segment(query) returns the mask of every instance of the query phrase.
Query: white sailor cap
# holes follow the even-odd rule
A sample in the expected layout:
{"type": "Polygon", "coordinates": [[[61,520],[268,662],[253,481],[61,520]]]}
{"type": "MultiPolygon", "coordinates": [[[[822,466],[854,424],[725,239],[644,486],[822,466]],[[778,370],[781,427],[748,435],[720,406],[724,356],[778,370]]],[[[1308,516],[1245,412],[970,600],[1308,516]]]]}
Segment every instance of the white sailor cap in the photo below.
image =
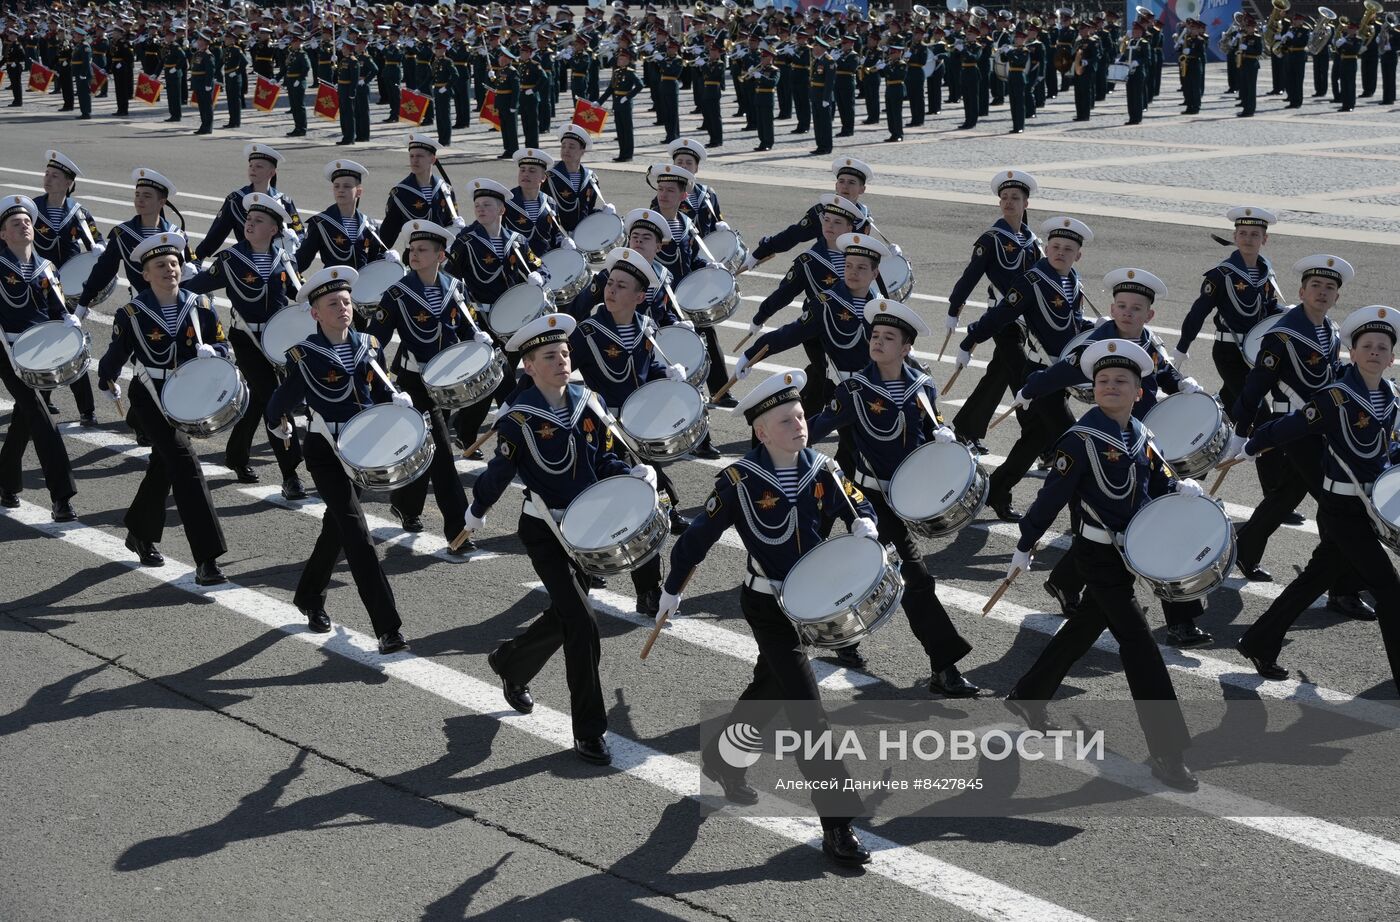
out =
{"type": "Polygon", "coordinates": [[[931,332],[927,324],[916,311],[904,304],[894,300],[881,297],[872,299],[864,306],[864,318],[872,327],[877,324],[884,324],[901,330],[912,339],[931,332]]]}
{"type": "Polygon", "coordinates": [[[703,163],[707,156],[705,149],[700,143],[690,138],[678,138],[667,145],[667,151],[673,160],[678,153],[687,153],[695,157],[698,163],[703,163]]]}
{"type": "Polygon", "coordinates": [[[883,259],[888,259],[892,255],[890,249],[878,240],[867,234],[853,233],[847,233],[840,236],[837,240],[838,247],[848,256],[853,255],[864,256],[878,263],[883,259]]]}
{"type": "Polygon", "coordinates": [[[507,351],[524,355],[541,346],[567,341],[577,325],[576,319],[565,313],[550,313],[535,319],[524,325],[511,336],[506,344],[507,351]]]}
{"type": "Polygon", "coordinates": [[[479,178],[471,181],[469,185],[471,190],[473,200],[484,196],[497,198],[503,202],[509,198],[510,192],[504,185],[488,178],[479,178]]]}
{"type": "Polygon", "coordinates": [[[1344,320],[1341,326],[1341,339],[1350,346],[1354,346],[1356,338],[1367,332],[1382,332],[1389,336],[1393,345],[1400,337],[1400,313],[1393,308],[1381,305],[1370,305],[1351,312],[1344,320]]]}
{"type": "Polygon", "coordinates": [[[71,159],[56,149],[51,149],[46,152],[47,161],[46,166],[52,166],[67,174],[70,178],[75,179],[82,175],[81,171],[71,159]]]}
{"type": "Polygon", "coordinates": [[[512,156],[516,166],[535,165],[547,170],[552,166],[554,159],[549,153],[537,148],[526,147],[516,150],[512,156]]]}
{"type": "Polygon", "coordinates": [[[1049,218],[1043,222],[1040,229],[1041,235],[1047,239],[1059,237],[1072,240],[1082,246],[1091,242],[1094,236],[1092,230],[1084,223],[1076,219],[1062,215],[1049,218]]]}
{"type": "Polygon", "coordinates": [[[1167,286],[1155,275],[1142,269],[1132,268],[1120,268],[1107,273],[1103,279],[1104,288],[1115,296],[1121,292],[1131,292],[1143,295],[1151,302],[1167,296],[1167,286]]]}
{"type": "Polygon", "coordinates": [[[368,172],[364,166],[352,160],[340,159],[327,163],[323,170],[323,174],[326,180],[331,181],[344,177],[351,177],[358,183],[362,183],[368,172]]]}
{"type": "Polygon", "coordinates": [[[741,399],[733,412],[743,414],[747,422],[751,425],[766,412],[787,403],[800,401],[800,390],[806,385],[806,374],[799,369],[775,374],[758,385],[741,399]]]}
{"type": "Polygon", "coordinates": [[[1084,375],[1092,381],[1098,370],[1109,367],[1122,367],[1134,370],[1142,378],[1152,372],[1154,365],[1146,350],[1137,344],[1124,339],[1108,339],[1093,342],[1085,348],[1080,357],[1080,368],[1084,375]]]}
{"type": "Polygon", "coordinates": [[[837,157],[832,163],[831,170],[836,177],[846,174],[854,176],[867,184],[873,176],[873,169],[866,163],[858,159],[847,157],[837,157]]]}
{"type": "Polygon", "coordinates": [[[606,255],[605,266],[609,271],[618,270],[623,271],[634,277],[646,288],[659,287],[660,281],[650,263],[636,250],[626,247],[615,247],[606,255]]]}
{"type": "Polygon", "coordinates": [[[358,271],[349,266],[333,266],[323,268],[306,279],[298,295],[311,305],[320,297],[333,292],[350,290],[358,277],[358,271]]]}
{"type": "Polygon", "coordinates": [[[1256,206],[1238,206],[1230,208],[1225,215],[1235,226],[1266,226],[1277,222],[1277,217],[1272,211],[1256,206]]]}
{"type": "Polygon", "coordinates": [[[408,222],[407,227],[409,234],[409,243],[424,240],[438,243],[445,248],[454,237],[454,233],[438,224],[429,221],[416,219],[408,222]]]}
{"type": "Polygon", "coordinates": [[[996,173],[991,181],[992,192],[999,195],[1002,190],[1008,188],[1019,188],[1028,195],[1038,192],[1038,184],[1036,180],[1031,174],[1016,169],[1008,169],[996,173]]]}
{"type": "Polygon", "coordinates": [[[584,127],[575,123],[571,123],[566,125],[559,131],[559,138],[560,142],[567,138],[571,138],[581,144],[586,152],[590,150],[593,144],[592,137],[584,127]]]}
{"type": "Polygon", "coordinates": [[[820,196],[819,201],[823,212],[833,213],[850,221],[853,227],[861,224],[864,220],[864,216],[858,205],[841,196],[834,193],[827,193],[820,196]]]}
{"type": "Polygon", "coordinates": [[[1308,278],[1315,276],[1335,280],[1339,287],[1354,278],[1355,272],[1350,263],[1339,257],[1323,254],[1316,254],[1300,260],[1294,265],[1293,270],[1301,275],[1302,281],[1306,282],[1308,278]]]}
{"type": "Polygon", "coordinates": [[[672,242],[673,236],[669,222],[658,212],[644,208],[637,208],[627,213],[624,220],[625,230],[629,235],[634,227],[640,226],[657,234],[659,241],[662,245],[672,242]]]}
{"type": "Polygon", "coordinates": [[[407,150],[411,151],[415,149],[423,149],[435,155],[439,149],[439,145],[433,137],[424,133],[418,132],[411,132],[408,136],[407,150]]]}
{"type": "Polygon", "coordinates": [[[9,195],[0,200],[0,225],[19,212],[27,213],[31,220],[37,220],[38,212],[37,206],[29,197],[22,195],[9,195]]]}
{"type": "Polygon", "coordinates": [[[146,187],[154,189],[166,198],[172,198],[177,194],[177,190],[169,180],[161,174],[148,168],[138,167],[131,173],[131,178],[136,188],[146,187]]]}
{"type": "Polygon", "coordinates": [[[187,245],[186,237],[177,231],[169,231],[151,235],[144,240],[132,250],[129,257],[131,261],[141,265],[151,259],[166,255],[175,255],[183,263],[187,245]]]}
{"type": "Polygon", "coordinates": [[[681,185],[682,190],[687,190],[694,181],[695,177],[691,172],[673,164],[653,164],[648,169],[648,182],[655,188],[659,188],[660,182],[671,182],[681,185]]]}
{"type": "Polygon", "coordinates": [[[253,192],[243,196],[241,203],[246,212],[261,211],[270,215],[277,220],[280,226],[286,226],[290,221],[290,216],[277,198],[263,193],[253,192]]]}
{"type": "Polygon", "coordinates": [[[245,158],[249,160],[260,159],[270,162],[276,166],[282,162],[285,156],[269,145],[258,143],[249,143],[244,146],[243,151],[245,158]]]}

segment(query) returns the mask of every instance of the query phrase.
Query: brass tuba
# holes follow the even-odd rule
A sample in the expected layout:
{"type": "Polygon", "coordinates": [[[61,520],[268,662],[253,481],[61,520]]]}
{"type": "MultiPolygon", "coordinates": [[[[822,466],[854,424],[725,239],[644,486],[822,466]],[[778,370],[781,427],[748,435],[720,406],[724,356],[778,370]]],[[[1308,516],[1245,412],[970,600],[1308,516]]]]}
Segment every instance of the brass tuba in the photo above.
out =
{"type": "Polygon", "coordinates": [[[1276,57],[1281,57],[1283,52],[1283,44],[1279,35],[1284,18],[1290,7],[1290,0],[1272,0],[1272,11],[1265,25],[1262,35],[1263,44],[1270,54],[1276,57]]]}
{"type": "Polygon", "coordinates": [[[1375,32],[1375,21],[1383,9],[1382,3],[1377,0],[1365,0],[1364,8],[1365,12],[1359,24],[1358,38],[1364,45],[1369,43],[1375,32]]]}
{"type": "Polygon", "coordinates": [[[1318,20],[1309,40],[1306,50],[1309,55],[1317,55],[1330,45],[1333,37],[1338,16],[1334,11],[1324,5],[1318,8],[1318,20]]]}

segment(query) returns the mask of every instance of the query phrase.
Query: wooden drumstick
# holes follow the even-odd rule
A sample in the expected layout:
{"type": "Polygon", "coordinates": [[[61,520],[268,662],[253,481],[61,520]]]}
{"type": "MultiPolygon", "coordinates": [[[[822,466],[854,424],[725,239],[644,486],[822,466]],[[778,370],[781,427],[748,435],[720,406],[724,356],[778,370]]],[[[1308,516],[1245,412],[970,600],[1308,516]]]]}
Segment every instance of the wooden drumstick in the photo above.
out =
{"type": "Polygon", "coordinates": [[[982,610],[982,616],[987,616],[1010,587],[1015,579],[1022,571],[1018,567],[1013,569],[1001,583],[985,605],[982,610]]]}
{"type": "MultiPolygon", "coordinates": [[[[727,393],[738,380],[737,375],[732,375],[722,388],[710,397],[710,402],[715,403],[727,393]]],[[[750,362],[748,367],[752,367],[766,355],[768,351],[768,347],[766,345],[758,351],[750,362]]]]}
{"type": "MultiPolygon", "coordinates": [[[[641,660],[645,661],[669,618],[666,613],[662,613],[658,618],[643,647],[640,654],[641,660]]],[[[682,595],[696,571],[692,569],[683,580],[677,593],[678,597],[682,595]]]]}
{"type": "Polygon", "coordinates": [[[1014,413],[1016,409],[1016,405],[1014,404],[994,419],[988,427],[989,432],[997,427],[1002,422],[1014,413]]]}
{"type": "Polygon", "coordinates": [[[956,328],[948,330],[942,343],[938,357],[938,361],[942,361],[948,345],[956,328]]]}
{"type": "Polygon", "coordinates": [[[755,335],[753,332],[749,332],[744,336],[734,348],[735,353],[741,352],[745,344],[755,335]]]}
{"type": "Polygon", "coordinates": [[[464,527],[459,533],[449,544],[449,549],[455,551],[467,540],[469,539],[472,533],[471,529],[464,527]]]}
{"type": "MultiPolygon", "coordinates": [[[[1214,496],[1232,468],[1248,459],[1242,458],[1237,458],[1223,462],[1215,467],[1219,472],[1207,495],[1214,496]]],[[[1257,454],[1261,455],[1271,449],[1267,447],[1257,454]]]]}
{"type": "Polygon", "coordinates": [[[475,441],[463,451],[463,455],[464,459],[470,459],[470,456],[478,450],[494,435],[496,430],[492,427],[485,432],[475,441]]]}
{"type": "Polygon", "coordinates": [[[961,373],[966,366],[958,366],[948,380],[942,389],[942,394],[945,398],[951,390],[951,389],[958,379],[961,373]]]}

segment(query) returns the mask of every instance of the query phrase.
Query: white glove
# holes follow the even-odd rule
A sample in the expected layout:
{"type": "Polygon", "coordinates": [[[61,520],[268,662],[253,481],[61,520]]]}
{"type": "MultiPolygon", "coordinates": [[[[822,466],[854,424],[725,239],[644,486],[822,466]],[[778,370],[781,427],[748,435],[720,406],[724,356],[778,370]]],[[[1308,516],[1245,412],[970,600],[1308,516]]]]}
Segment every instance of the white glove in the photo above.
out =
{"type": "Polygon", "coordinates": [[[573,251],[577,251],[578,247],[574,240],[567,236],[563,238],[562,248],[573,251]]]}
{"type": "Polygon", "coordinates": [[[934,440],[939,443],[951,443],[956,441],[956,436],[954,430],[946,425],[936,427],[933,433],[934,440]]]}
{"type": "Polygon", "coordinates": [[[693,321],[685,319],[677,321],[675,325],[691,331],[695,331],[696,327],[693,321]]]}
{"type": "Polygon", "coordinates": [[[647,483],[654,489],[657,487],[657,476],[655,470],[649,465],[643,464],[639,464],[632,467],[629,472],[631,476],[644,480],[647,483]]]}
{"type": "Polygon", "coordinates": [[[886,61],[881,61],[877,63],[876,69],[877,71],[885,69],[886,65],[886,61]]]}
{"type": "Polygon", "coordinates": [[[401,390],[396,392],[392,396],[392,403],[397,406],[406,407],[413,407],[412,397],[405,392],[401,390]]]}
{"type": "Polygon", "coordinates": [[[669,365],[666,369],[666,376],[669,380],[676,381],[685,381],[687,376],[686,371],[683,365],[676,363],[669,365]]]}
{"type": "Polygon", "coordinates": [[[763,323],[755,321],[749,325],[748,334],[751,337],[759,335],[763,329],[763,323]]]}
{"type": "Polygon", "coordinates": [[[744,380],[748,375],[750,370],[749,365],[750,360],[747,355],[741,354],[736,362],[734,376],[738,380],[744,380]]]}
{"type": "Polygon", "coordinates": [[[477,329],[473,335],[473,339],[475,342],[488,347],[493,345],[493,340],[489,333],[481,329],[477,329]]]}
{"type": "Polygon", "coordinates": [[[121,389],[118,383],[114,381],[109,384],[109,389],[105,392],[110,400],[115,403],[121,399],[122,393],[121,389]]]}
{"type": "Polygon", "coordinates": [[[1184,367],[1190,358],[1189,353],[1181,351],[1179,348],[1173,348],[1171,352],[1171,359],[1173,364],[1179,369],[1184,367]]]}
{"type": "Polygon", "coordinates": [[[215,357],[217,353],[213,347],[204,343],[200,343],[196,345],[196,355],[200,358],[210,358],[215,357]]]}
{"type": "Polygon", "coordinates": [[[1028,409],[1032,403],[1032,399],[1024,395],[1024,389],[1016,394],[1012,406],[1021,409],[1028,409]]]}
{"type": "Polygon", "coordinates": [[[1187,478],[1175,481],[1175,492],[1185,496],[1194,497],[1199,497],[1203,495],[1204,491],[1200,483],[1193,479],[1187,478]]]}
{"type": "Polygon", "coordinates": [[[602,211],[610,215],[616,215],[616,209],[614,205],[610,203],[604,203],[602,207],[602,211]]]}
{"type": "Polygon", "coordinates": [[[659,610],[657,616],[658,620],[662,617],[672,619],[678,615],[681,598],[680,594],[674,594],[663,591],[660,597],[659,610]]]}
{"type": "Polygon", "coordinates": [[[282,249],[289,254],[294,254],[299,246],[300,240],[296,233],[289,229],[284,229],[279,239],[282,249]]]}
{"type": "Polygon", "coordinates": [[[398,252],[392,249],[387,249],[383,257],[396,264],[402,265],[402,260],[398,252]]]}
{"type": "Polygon", "coordinates": [[[960,369],[969,365],[972,359],[972,352],[960,348],[957,355],[956,362],[956,367],[960,369]]]}
{"type": "Polygon", "coordinates": [[[895,257],[902,257],[902,250],[898,244],[891,244],[891,251],[895,257]]]}
{"type": "Polygon", "coordinates": [[[92,252],[101,255],[106,250],[105,244],[101,242],[95,242],[92,247],[92,252]]]}
{"type": "Polygon", "coordinates": [[[1247,437],[1242,436],[1232,432],[1226,448],[1221,457],[1221,462],[1238,458],[1244,455],[1244,450],[1248,441],[1247,437]]]}
{"type": "Polygon", "coordinates": [[[452,227],[458,230],[464,229],[467,227],[467,223],[464,218],[459,215],[450,223],[452,227]]]}
{"type": "Polygon", "coordinates": [[[1202,392],[1204,390],[1194,378],[1189,376],[1182,379],[1179,385],[1179,392],[1185,394],[1193,394],[1202,392]]]}
{"type": "Polygon", "coordinates": [[[719,221],[715,226],[715,230],[726,231],[730,231],[731,229],[727,222],[719,221]]]}
{"type": "Polygon", "coordinates": [[[269,431],[278,438],[284,441],[290,440],[293,435],[293,427],[289,420],[284,417],[277,427],[269,427],[269,431]]]}
{"type": "Polygon", "coordinates": [[[945,316],[944,325],[946,330],[950,332],[954,332],[958,329],[959,319],[958,315],[949,314],[945,316]]]}
{"type": "Polygon", "coordinates": [[[1017,549],[1013,554],[1011,561],[1008,567],[1008,579],[1014,571],[1029,572],[1032,566],[1033,560],[1033,553],[1017,549]]]}
{"type": "Polygon", "coordinates": [[[74,328],[81,329],[81,321],[79,317],[71,313],[65,313],[64,320],[65,325],[74,328]]]}
{"type": "Polygon", "coordinates": [[[466,513],[464,525],[465,529],[470,532],[476,532],[484,529],[486,520],[484,515],[479,517],[473,513],[469,507],[466,513]]]}
{"type": "Polygon", "coordinates": [[[545,280],[541,274],[537,271],[532,271],[527,277],[527,282],[538,287],[543,288],[545,287],[545,280]]]}
{"type": "Polygon", "coordinates": [[[181,281],[188,281],[194,278],[197,274],[199,270],[196,264],[197,260],[183,264],[181,272],[181,281]]]}
{"type": "Polygon", "coordinates": [[[758,262],[757,258],[750,252],[746,257],[740,268],[741,273],[752,269],[757,266],[758,262]]]}
{"type": "Polygon", "coordinates": [[[876,539],[878,531],[876,522],[868,517],[863,516],[857,518],[853,521],[850,529],[850,533],[858,537],[876,539]]]}

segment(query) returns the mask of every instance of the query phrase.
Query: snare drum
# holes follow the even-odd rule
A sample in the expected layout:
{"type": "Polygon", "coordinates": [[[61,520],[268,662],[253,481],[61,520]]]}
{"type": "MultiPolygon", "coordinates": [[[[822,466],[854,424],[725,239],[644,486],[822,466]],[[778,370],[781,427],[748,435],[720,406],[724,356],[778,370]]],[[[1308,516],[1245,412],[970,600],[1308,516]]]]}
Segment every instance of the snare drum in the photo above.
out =
{"type": "Polygon", "coordinates": [[[667,362],[682,365],[686,373],[686,381],[698,390],[704,386],[710,366],[710,361],[704,340],[698,333],[677,324],[659,329],[654,336],[658,352],[663,353],[667,362]]]}
{"type": "Polygon", "coordinates": [[[622,218],[615,214],[599,211],[585,217],[576,227],[572,235],[573,239],[590,266],[596,270],[603,265],[609,252],[614,248],[623,245],[626,238],[625,226],[622,218]]]}
{"type": "Polygon", "coordinates": [[[975,519],[985,503],[989,489],[989,476],[963,444],[931,442],[919,447],[901,462],[890,481],[886,497],[892,509],[914,533],[926,538],[936,538],[957,532],[975,519]]]}
{"type": "Polygon", "coordinates": [[[1148,584],[1153,594],[1167,601],[1187,601],[1202,598],[1223,582],[1236,559],[1236,545],[1232,526],[1221,505],[1211,498],[1169,494],[1148,502],[1134,515],[1122,537],[1121,551],[1126,566],[1148,584]]]}
{"type": "Polygon", "coordinates": [[[994,57],[992,64],[992,70],[993,74],[998,80],[1009,81],[1010,67],[1009,62],[1000,57],[994,57]]]}
{"type": "Polygon", "coordinates": [[[703,238],[704,245],[717,262],[732,274],[737,274],[749,255],[749,251],[741,235],[733,229],[727,230],[715,230],[703,238]]]}
{"type": "MultiPolygon", "coordinates": [[[[64,295],[65,302],[71,309],[76,307],[84,287],[102,255],[97,252],[90,251],[73,255],[59,270],[59,282],[64,295]]],[[[113,293],[117,284],[117,275],[115,274],[89,306],[94,309],[104,303],[113,293]]]]}
{"type": "Polygon", "coordinates": [[[250,398],[249,391],[241,373],[231,361],[218,356],[193,358],[182,364],[166,377],[160,395],[162,411],[174,427],[194,438],[208,438],[233,426],[247,410],[250,398]]]}
{"type": "Polygon", "coordinates": [[[806,553],[789,572],[777,594],[778,603],[804,643],[821,648],[840,648],[859,642],[885,622],[898,606],[904,591],[904,580],[883,546],[877,540],[846,534],[827,540],[806,553]]]}
{"type": "Polygon", "coordinates": [[[1178,478],[1197,478],[1208,472],[1219,460],[1229,440],[1230,430],[1223,411],[1216,398],[1202,392],[1190,394],[1178,394],[1167,397],[1151,409],[1142,422],[1151,431],[1155,444],[1178,478]]]}
{"type": "MultiPolygon", "coordinates": [[[[1063,361],[1086,343],[1095,333],[1100,326],[1096,324],[1095,326],[1078,334],[1070,340],[1059,355],[1058,360],[1063,361]]],[[[1071,386],[1065,389],[1075,400],[1088,404],[1094,404],[1092,380],[1071,386]]],[[[1100,323],[1112,322],[1105,320],[1100,323]]]]}
{"type": "Polygon", "coordinates": [[[1130,70],[1129,64],[1122,62],[1109,63],[1106,68],[1107,80],[1110,82],[1123,82],[1128,79],[1130,70]]]}
{"type": "Polygon", "coordinates": [[[343,425],[335,444],[338,457],[349,478],[360,486],[368,489],[391,490],[414,480],[425,472],[433,460],[435,447],[425,415],[412,407],[403,407],[391,403],[372,406],[359,412],[343,425]]]}
{"type": "Polygon", "coordinates": [[[1249,367],[1253,368],[1264,338],[1284,317],[1284,313],[1280,313],[1254,324],[1246,335],[1242,345],[1242,349],[1245,361],[1249,367]]]}
{"type": "Polygon", "coordinates": [[[669,530],[668,520],[659,505],[655,489],[641,479],[626,474],[603,479],[584,489],[569,505],[560,524],[560,532],[574,559],[586,573],[606,577],[629,571],[645,563],[658,554],[669,530]]]}
{"type": "Polygon", "coordinates": [[[367,264],[364,268],[360,269],[357,277],[351,288],[351,298],[354,308],[363,314],[377,308],[385,292],[394,284],[403,278],[406,273],[405,268],[399,263],[385,257],[367,264]]]}
{"type": "Polygon", "coordinates": [[[1370,498],[1373,526],[1380,540],[1394,552],[1400,553],[1400,467],[1391,467],[1376,479],[1372,487],[1370,498]]]}
{"type": "Polygon", "coordinates": [[[88,334],[76,327],[71,327],[62,321],[49,321],[32,326],[17,338],[10,348],[15,373],[20,380],[31,388],[49,390],[69,385],[87,373],[91,364],[88,334]]]}
{"type": "Polygon", "coordinates": [[[636,441],[639,454],[647,461],[662,462],[684,456],[697,447],[708,433],[708,422],[705,413],[705,402],[698,390],[688,382],[662,379],[647,383],[628,396],[620,409],[619,422],[625,432],[636,441]]]}
{"type": "Polygon", "coordinates": [[[914,284],[914,275],[911,263],[903,255],[893,255],[889,258],[880,260],[880,276],[890,299],[902,302],[906,300],[912,291],[914,284]]]}
{"type": "Polygon", "coordinates": [[[280,310],[269,319],[261,334],[261,347],[271,362],[279,368],[285,367],[287,352],[316,332],[317,326],[310,313],[309,305],[301,303],[287,306],[280,310]]]}
{"type": "Polygon", "coordinates": [[[545,290],[551,294],[556,304],[569,304],[589,286],[592,279],[592,273],[585,258],[577,251],[566,248],[557,248],[546,253],[542,259],[543,266],[547,273],[545,290]]]}
{"type": "Polygon", "coordinates": [[[491,309],[485,316],[487,324],[500,340],[504,341],[529,322],[553,311],[553,306],[545,290],[534,284],[526,282],[509,287],[492,305],[491,309]]]}
{"type": "Polygon", "coordinates": [[[504,379],[505,356],[491,347],[474,341],[455,343],[442,350],[422,367],[421,376],[426,390],[436,405],[446,410],[454,410],[474,404],[492,394],[504,379]]]}
{"type": "Polygon", "coordinates": [[[737,311],[740,301],[739,291],[734,276],[720,266],[711,265],[697,269],[685,277],[675,289],[675,298],[685,317],[699,327],[713,327],[728,319],[737,311]]]}

